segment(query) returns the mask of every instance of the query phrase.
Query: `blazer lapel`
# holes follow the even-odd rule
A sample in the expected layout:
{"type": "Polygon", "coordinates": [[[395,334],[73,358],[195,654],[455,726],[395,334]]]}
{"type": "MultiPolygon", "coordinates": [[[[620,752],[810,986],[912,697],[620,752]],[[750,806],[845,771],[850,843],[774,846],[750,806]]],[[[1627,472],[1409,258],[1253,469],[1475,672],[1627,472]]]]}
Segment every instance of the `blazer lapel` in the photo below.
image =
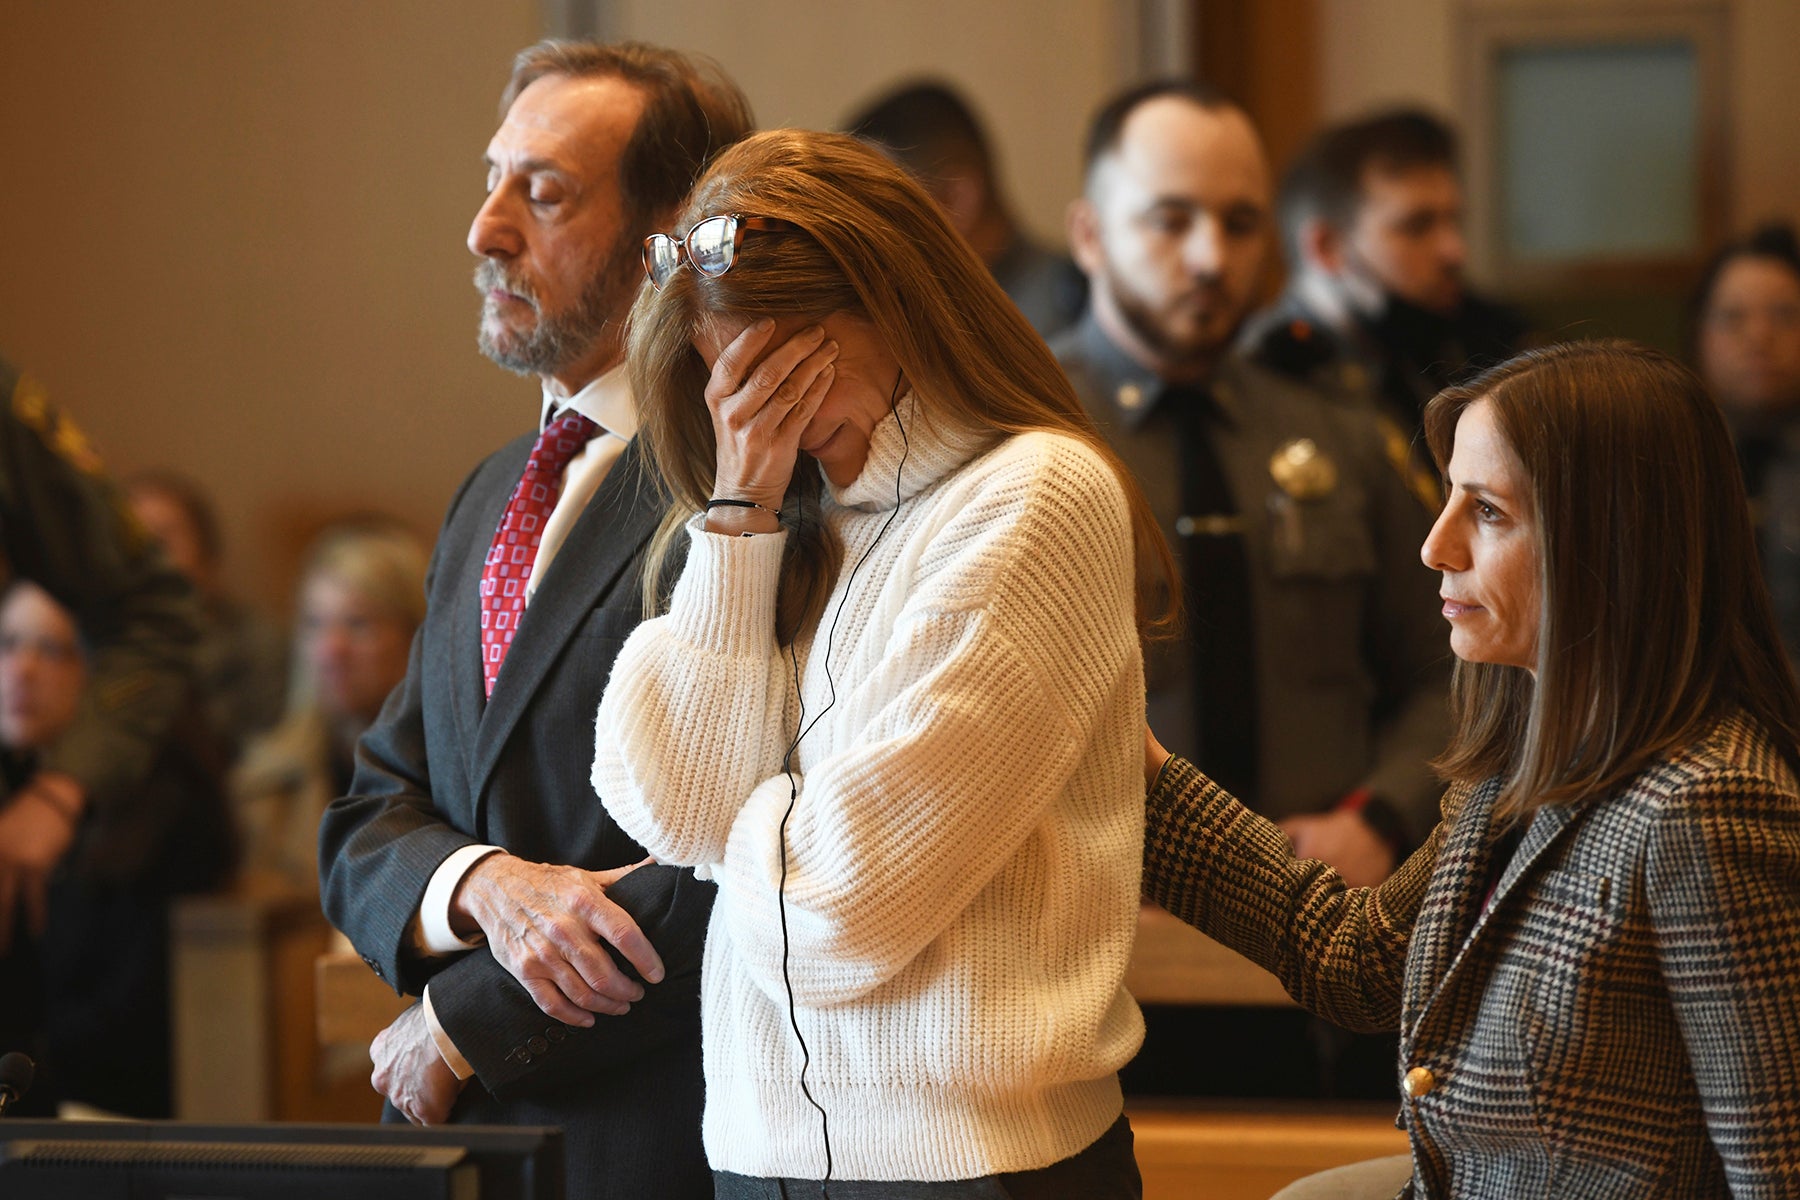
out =
{"type": "Polygon", "coordinates": [[[1500,780],[1488,780],[1477,786],[1457,816],[1429,884],[1413,931],[1403,1004],[1402,1030],[1411,1030],[1429,1006],[1476,920],[1482,882],[1487,878],[1492,851],[1490,832],[1493,806],[1500,792],[1500,780]]]}
{"type": "MultiPolygon", "coordinates": [[[[614,588],[633,579],[632,565],[656,529],[666,505],[666,496],[643,468],[635,439],[607,476],[574,526],[533,596],[479,724],[471,778],[477,795],[481,795],[508,737],[577,627],[614,588]]],[[[477,696],[480,688],[478,655],[476,656],[477,696]]]]}
{"type": "Polygon", "coordinates": [[[1585,802],[1538,809],[1496,887],[1491,903],[1470,934],[1471,943],[1484,932],[1490,915],[1499,909],[1515,886],[1543,853],[1571,824],[1579,812],[1586,807],[1585,802]]]}
{"type": "MultiPolygon", "coordinates": [[[[1402,1022],[1408,1038],[1417,1030],[1434,1000],[1446,991],[1458,973],[1479,957],[1476,949],[1510,894],[1544,854],[1567,831],[1591,801],[1537,809],[1495,888],[1491,900],[1483,909],[1487,880],[1491,877],[1494,839],[1490,834],[1493,799],[1499,790],[1497,781],[1483,789],[1487,797],[1480,824],[1478,848],[1466,858],[1467,870],[1459,871],[1456,879],[1446,881],[1454,891],[1457,919],[1434,931],[1433,960],[1419,964],[1425,968],[1414,982],[1418,1004],[1415,1019],[1402,1022]]],[[[1416,995],[1409,987],[1409,1007],[1416,995]]]]}

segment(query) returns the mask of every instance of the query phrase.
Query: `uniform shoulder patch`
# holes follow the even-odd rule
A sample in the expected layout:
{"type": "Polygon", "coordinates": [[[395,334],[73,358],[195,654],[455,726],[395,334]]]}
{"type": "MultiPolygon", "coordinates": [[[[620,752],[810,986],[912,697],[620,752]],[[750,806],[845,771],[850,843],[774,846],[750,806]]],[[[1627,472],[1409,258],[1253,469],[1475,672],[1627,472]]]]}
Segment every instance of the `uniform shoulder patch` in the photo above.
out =
{"type": "Polygon", "coordinates": [[[38,435],[52,452],[84,474],[101,475],[104,466],[84,431],[67,415],[52,405],[45,389],[29,376],[20,378],[11,397],[11,411],[19,422],[38,435]]]}
{"type": "Polygon", "coordinates": [[[1436,476],[1423,466],[1419,458],[1414,454],[1411,442],[1395,422],[1384,416],[1378,418],[1385,456],[1391,467],[1425,508],[1435,515],[1444,506],[1441,486],[1436,476]]]}
{"type": "Polygon", "coordinates": [[[1265,367],[1296,378],[1307,378],[1337,357],[1331,339],[1304,318],[1294,318],[1275,326],[1262,336],[1254,350],[1254,358],[1265,367]]]}

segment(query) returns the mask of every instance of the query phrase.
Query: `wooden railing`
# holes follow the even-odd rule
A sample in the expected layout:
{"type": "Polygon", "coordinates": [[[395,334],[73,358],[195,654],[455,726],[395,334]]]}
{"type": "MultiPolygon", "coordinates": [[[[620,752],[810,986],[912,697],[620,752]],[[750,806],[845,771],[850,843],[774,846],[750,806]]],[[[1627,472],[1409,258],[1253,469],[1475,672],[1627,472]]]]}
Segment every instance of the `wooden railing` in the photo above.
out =
{"type": "Polygon", "coordinates": [[[1155,905],[1145,904],[1140,911],[1137,939],[1126,977],[1126,987],[1140,1003],[1192,1005],[1294,1007],[1276,977],[1155,905]]]}
{"type": "Polygon", "coordinates": [[[273,878],[251,877],[224,894],[183,899],[172,914],[172,1012],[176,1114],[180,1119],[210,1122],[374,1120],[381,1104],[370,1086],[366,1044],[323,1043],[316,1033],[320,1014],[314,964],[337,938],[319,910],[317,897],[273,878]]]}
{"type": "Polygon", "coordinates": [[[1274,1191],[1308,1174],[1357,1161],[1407,1153],[1407,1136],[1393,1126],[1393,1109],[1378,1105],[1322,1106],[1301,1102],[1267,1103],[1248,1108],[1196,1103],[1127,1109],[1134,1132],[1135,1153],[1144,1183],[1143,1200],[1266,1200],[1274,1191]]]}

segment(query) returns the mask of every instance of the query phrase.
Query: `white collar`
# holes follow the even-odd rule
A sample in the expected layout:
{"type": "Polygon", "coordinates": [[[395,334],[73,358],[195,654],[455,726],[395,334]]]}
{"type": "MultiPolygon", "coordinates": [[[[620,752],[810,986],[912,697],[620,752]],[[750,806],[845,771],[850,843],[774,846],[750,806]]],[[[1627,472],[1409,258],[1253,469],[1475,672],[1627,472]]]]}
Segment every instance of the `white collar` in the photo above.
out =
{"type": "Polygon", "coordinates": [[[841,489],[825,477],[825,486],[836,504],[869,512],[892,508],[960,468],[981,451],[997,443],[1003,435],[957,428],[941,415],[935,423],[921,411],[916,391],[909,390],[871,431],[869,451],[862,470],[855,479],[841,489]]]}
{"type": "Polygon", "coordinates": [[[565,399],[552,394],[548,385],[544,386],[540,414],[540,432],[561,412],[571,409],[592,420],[607,432],[629,442],[637,432],[638,420],[626,366],[622,361],[565,399]]]}

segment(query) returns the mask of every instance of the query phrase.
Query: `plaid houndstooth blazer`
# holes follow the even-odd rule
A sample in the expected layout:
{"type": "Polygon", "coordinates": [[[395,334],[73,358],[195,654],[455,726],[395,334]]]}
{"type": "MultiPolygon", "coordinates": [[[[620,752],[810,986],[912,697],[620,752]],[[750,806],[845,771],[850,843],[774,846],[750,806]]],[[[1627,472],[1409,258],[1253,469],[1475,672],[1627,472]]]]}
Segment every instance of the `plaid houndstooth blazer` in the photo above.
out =
{"type": "Polygon", "coordinates": [[[1739,716],[1718,721],[1700,740],[1650,767],[1613,795],[1538,811],[1482,910],[1494,870],[1491,813],[1499,782],[1450,788],[1442,822],[1427,842],[1379,889],[1349,889],[1321,862],[1293,860],[1281,830],[1242,807],[1181,759],[1171,761],[1149,796],[1145,888],[1150,898],[1274,972],[1301,1005],[1350,1028],[1401,1031],[1401,1121],[1410,1132],[1415,1174],[1408,1196],[1438,1197],[1800,1197],[1800,789],[1762,728],[1739,716]]]}

